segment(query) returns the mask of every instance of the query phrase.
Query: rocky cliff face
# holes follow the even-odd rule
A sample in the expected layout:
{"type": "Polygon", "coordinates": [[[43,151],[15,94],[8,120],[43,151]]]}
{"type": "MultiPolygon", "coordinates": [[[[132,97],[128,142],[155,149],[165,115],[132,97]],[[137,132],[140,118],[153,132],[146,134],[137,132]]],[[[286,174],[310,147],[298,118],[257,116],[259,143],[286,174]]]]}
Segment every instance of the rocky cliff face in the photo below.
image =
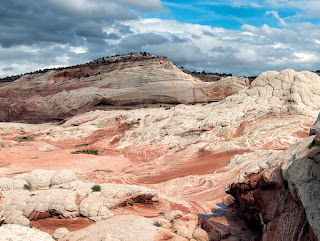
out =
{"type": "Polygon", "coordinates": [[[122,106],[134,106],[156,104],[186,104],[219,101],[243,88],[248,82],[246,78],[238,79],[234,77],[229,77],[216,83],[206,83],[183,72],[164,57],[150,56],[143,56],[138,54],[99,59],[89,64],[53,70],[47,70],[25,75],[11,82],[0,83],[0,121],[27,120],[32,121],[59,120],[94,109],[107,109],[122,106]]]}
{"type": "Polygon", "coordinates": [[[294,145],[287,150],[268,158],[261,158],[260,163],[265,163],[267,168],[261,170],[257,173],[252,173],[248,175],[241,181],[233,183],[227,191],[235,197],[235,208],[249,225],[261,235],[261,240],[317,240],[320,236],[320,222],[319,224],[320,211],[318,205],[320,198],[319,192],[320,188],[320,171],[319,159],[320,147],[320,134],[307,138],[294,145]]]}

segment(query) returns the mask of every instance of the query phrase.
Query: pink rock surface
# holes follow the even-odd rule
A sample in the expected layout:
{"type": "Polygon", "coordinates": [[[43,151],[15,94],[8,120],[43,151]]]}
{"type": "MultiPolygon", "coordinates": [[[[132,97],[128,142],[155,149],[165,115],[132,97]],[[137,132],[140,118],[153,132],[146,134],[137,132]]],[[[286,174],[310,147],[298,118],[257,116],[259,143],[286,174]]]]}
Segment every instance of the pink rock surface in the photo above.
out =
{"type": "MultiPolygon", "coordinates": [[[[239,190],[239,195],[232,193],[239,208],[235,211],[240,211],[252,229],[259,229],[251,224],[259,221],[260,214],[270,216],[270,209],[264,210],[267,201],[283,210],[295,209],[292,213],[285,211],[288,215],[276,219],[264,228],[276,229],[280,227],[296,236],[298,229],[294,227],[285,229],[284,218],[300,217],[296,227],[306,224],[303,229],[309,237],[313,237],[305,218],[302,214],[305,205],[296,204],[289,197],[289,192],[281,187],[276,190],[270,190],[266,187],[274,185],[274,180],[249,178],[251,173],[258,173],[271,167],[265,159],[272,158],[307,136],[311,127],[319,112],[320,100],[320,93],[315,85],[320,85],[320,78],[308,72],[297,73],[292,70],[286,70],[279,73],[275,72],[264,73],[255,80],[249,88],[244,88],[237,93],[219,102],[205,105],[178,105],[170,109],[160,108],[145,108],[129,110],[94,111],[77,115],[60,123],[33,124],[11,123],[0,123],[0,132],[3,146],[0,152],[0,176],[10,176],[40,168],[50,170],[72,169],[77,172],[77,176],[85,182],[138,184],[156,190],[159,194],[156,204],[149,205],[150,198],[136,197],[138,201],[133,203],[131,199],[122,200],[130,205],[118,206],[112,210],[116,216],[126,215],[143,216],[149,218],[158,218],[173,210],[179,210],[186,214],[204,214],[206,218],[200,219],[200,224],[215,241],[239,236],[245,239],[253,238],[257,235],[247,226],[231,208],[222,208],[221,205],[228,196],[225,192],[225,187],[233,183],[237,183],[233,190],[239,190]],[[96,150],[100,155],[75,154],[71,153],[83,150],[96,150]],[[20,142],[18,138],[28,136],[34,137],[31,141],[20,142]],[[254,215],[241,206],[258,210],[254,215]],[[225,212],[217,215],[211,212],[219,210],[225,212]],[[254,206],[257,199],[262,206],[254,206]],[[263,187],[267,189],[268,195],[264,195],[263,187]]],[[[76,200],[77,205],[84,200],[80,194],[76,200]]],[[[164,232],[164,237],[174,238],[171,233],[164,232]]],[[[266,234],[266,241],[275,234],[271,232],[266,234]]],[[[75,235],[82,237],[81,229],[75,235]]],[[[91,233],[93,228],[89,227],[86,232],[91,233]]],[[[151,223],[150,230],[156,231],[151,223]]],[[[141,219],[150,224],[150,220],[141,219]]]]}

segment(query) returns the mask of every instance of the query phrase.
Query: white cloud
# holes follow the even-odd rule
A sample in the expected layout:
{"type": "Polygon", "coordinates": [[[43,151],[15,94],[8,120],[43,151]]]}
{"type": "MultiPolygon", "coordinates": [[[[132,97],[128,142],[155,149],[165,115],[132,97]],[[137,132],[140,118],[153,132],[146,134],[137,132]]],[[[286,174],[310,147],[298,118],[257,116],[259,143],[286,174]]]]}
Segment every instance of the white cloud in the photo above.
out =
{"type": "Polygon", "coordinates": [[[261,8],[262,6],[256,3],[250,3],[250,6],[256,8],[261,8]]]}
{"type": "MultiPolygon", "coordinates": [[[[316,53],[320,53],[320,33],[319,26],[308,22],[298,22],[290,23],[279,15],[278,11],[270,10],[265,13],[279,21],[279,27],[271,27],[266,24],[255,26],[245,24],[238,30],[233,30],[196,24],[183,23],[173,20],[163,20],[156,18],[145,19],[136,17],[126,6],[144,11],[145,8],[151,10],[162,6],[160,0],[139,1],[127,0],[109,1],[93,0],[92,5],[88,6],[89,0],[70,0],[65,5],[63,0],[47,0],[50,4],[54,5],[53,11],[72,13],[75,18],[79,15],[80,23],[73,22],[68,29],[64,24],[57,26],[59,32],[60,27],[71,34],[64,37],[65,41],[56,42],[54,37],[58,36],[58,41],[62,39],[62,35],[51,35],[52,31],[47,31],[48,36],[42,34],[40,41],[31,39],[29,45],[18,35],[4,41],[11,43],[12,38],[22,40],[11,46],[0,47],[0,76],[22,73],[44,68],[65,65],[81,64],[103,56],[133,52],[145,51],[163,56],[167,56],[176,64],[192,70],[211,72],[232,73],[238,75],[256,75],[268,70],[281,70],[289,67],[298,70],[308,69],[312,70],[319,69],[319,59],[316,53]],[[114,19],[113,16],[116,12],[109,16],[112,21],[101,22],[99,17],[103,16],[106,3],[110,1],[114,3],[112,12],[119,7],[123,14],[114,19]]],[[[254,1],[241,0],[233,3],[244,6],[252,5],[282,7],[290,2],[282,0],[254,1]]],[[[303,1],[290,1],[297,6],[303,1]]],[[[218,1],[214,4],[224,4],[224,1],[218,1]]],[[[20,29],[17,33],[27,34],[20,29]]],[[[305,6],[306,13],[311,9],[305,6]]],[[[64,18],[64,13],[58,17],[64,18]]],[[[36,35],[31,33],[31,37],[36,35]]]]}
{"type": "Polygon", "coordinates": [[[250,25],[246,24],[241,26],[241,30],[245,32],[257,33],[259,30],[257,27],[250,25]]]}
{"type": "Polygon", "coordinates": [[[70,48],[70,52],[76,53],[77,54],[81,54],[86,53],[88,49],[86,47],[80,46],[75,47],[71,46],[70,48]]]}
{"type": "Polygon", "coordinates": [[[278,43],[280,42],[270,45],[271,48],[278,49],[288,49],[291,47],[289,45],[282,43],[278,43]]]}
{"type": "Polygon", "coordinates": [[[288,0],[265,0],[265,4],[269,5],[273,7],[280,7],[288,3],[288,0]]]}
{"type": "MultiPolygon", "coordinates": [[[[315,56],[311,51],[320,51],[320,46],[311,38],[320,39],[320,31],[314,31],[316,25],[302,23],[294,25],[287,25],[283,28],[272,28],[265,24],[259,28],[249,25],[242,25],[241,30],[230,30],[222,28],[214,28],[210,26],[194,24],[185,24],[170,20],[150,19],[140,19],[125,22],[130,26],[134,33],[129,36],[146,33],[154,33],[168,39],[168,41],[158,45],[148,46],[142,50],[162,55],[166,55],[178,65],[182,65],[187,68],[200,71],[204,69],[207,72],[223,72],[246,75],[258,74],[269,69],[278,70],[289,68],[300,70],[307,68],[314,70],[318,68],[315,56]],[[175,42],[171,40],[173,35],[186,40],[185,42],[175,42]]],[[[118,49],[123,48],[119,44],[118,49]]]]}
{"type": "Polygon", "coordinates": [[[319,57],[312,53],[302,52],[294,52],[293,54],[296,58],[295,57],[294,62],[301,63],[317,63],[319,61],[319,57]]]}
{"type": "Polygon", "coordinates": [[[277,11],[271,10],[273,11],[266,11],[266,15],[273,15],[279,22],[279,26],[283,27],[287,27],[290,25],[283,20],[285,19],[282,19],[279,15],[277,11]]]}

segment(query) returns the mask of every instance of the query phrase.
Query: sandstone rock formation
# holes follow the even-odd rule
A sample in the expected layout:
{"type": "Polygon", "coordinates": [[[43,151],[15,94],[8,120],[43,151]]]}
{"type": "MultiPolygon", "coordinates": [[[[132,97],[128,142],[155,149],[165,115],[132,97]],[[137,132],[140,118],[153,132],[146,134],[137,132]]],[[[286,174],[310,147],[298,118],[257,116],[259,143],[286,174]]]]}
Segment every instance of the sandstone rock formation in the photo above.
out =
{"type": "Polygon", "coordinates": [[[95,224],[85,229],[71,233],[62,239],[60,240],[100,240],[127,241],[136,240],[147,241],[154,240],[158,241],[163,240],[170,240],[185,241],[190,240],[205,241],[209,241],[208,234],[202,229],[197,227],[197,223],[198,219],[196,215],[185,215],[170,221],[166,219],[150,219],[142,217],[129,215],[121,215],[95,224]],[[190,225],[190,219],[193,221],[194,225],[190,225]],[[163,226],[167,223],[167,227],[163,226]]]}
{"type": "Polygon", "coordinates": [[[319,132],[320,128],[320,114],[319,114],[317,119],[313,125],[310,129],[309,135],[315,135],[319,132]]]}
{"type": "Polygon", "coordinates": [[[35,229],[23,226],[11,224],[5,224],[7,225],[0,226],[0,233],[1,235],[0,240],[5,240],[26,241],[40,241],[38,240],[45,241],[53,241],[54,239],[48,234],[35,229]]]}
{"type": "Polygon", "coordinates": [[[267,167],[255,173],[251,173],[239,181],[232,184],[228,192],[232,194],[236,200],[236,207],[249,225],[260,233],[262,240],[317,240],[320,236],[320,225],[319,221],[320,213],[318,206],[320,199],[319,191],[320,189],[319,180],[320,176],[319,174],[320,168],[319,161],[320,145],[314,143],[315,136],[312,136],[301,141],[287,150],[273,156],[261,159],[259,163],[265,163],[267,167]]]}
{"type": "Polygon", "coordinates": [[[60,228],[56,229],[53,236],[55,239],[59,239],[63,238],[69,234],[70,232],[68,229],[64,228],[60,228]]]}
{"type": "Polygon", "coordinates": [[[85,183],[73,178],[71,180],[69,175],[64,176],[61,174],[72,173],[69,171],[63,171],[56,173],[55,171],[35,170],[30,173],[22,174],[18,175],[13,178],[0,178],[0,189],[2,192],[0,210],[1,211],[6,223],[18,224],[28,226],[30,222],[39,218],[39,215],[49,216],[60,216],[64,218],[73,218],[81,216],[87,217],[95,221],[106,219],[112,216],[111,209],[123,204],[128,200],[134,201],[132,197],[136,198],[146,194],[150,195],[150,201],[156,194],[156,192],[147,188],[133,185],[113,184],[102,184],[95,187],[95,183],[85,183]],[[60,181],[58,185],[54,183],[56,176],[60,176],[60,181]]]}
{"type": "Polygon", "coordinates": [[[307,138],[311,127],[320,111],[320,77],[310,72],[296,72],[290,69],[280,72],[267,72],[262,74],[247,87],[217,103],[150,108],[127,110],[97,110],[77,115],[56,124],[44,124],[0,123],[0,133],[3,140],[3,147],[0,151],[0,175],[7,177],[1,179],[2,197],[2,209],[7,222],[26,225],[31,219],[38,219],[38,228],[43,217],[51,222],[57,215],[71,220],[83,216],[92,223],[73,230],[66,226],[56,226],[52,233],[58,228],[66,227],[71,231],[65,238],[73,239],[96,235],[97,239],[115,240],[142,236],[144,232],[138,233],[140,223],[132,224],[136,229],[130,233],[125,227],[135,219],[146,225],[151,239],[205,239],[207,233],[212,240],[230,240],[234,237],[244,240],[249,240],[257,235],[238,219],[238,215],[223,203],[232,205],[232,198],[226,194],[224,188],[234,182],[229,191],[235,198],[235,205],[249,225],[265,240],[275,237],[281,239],[288,232],[291,238],[311,239],[319,235],[314,217],[320,216],[309,204],[315,206],[317,200],[314,189],[317,166],[309,160],[318,158],[309,152],[317,149],[317,140],[312,144],[312,137],[307,138]],[[118,222],[119,234],[102,231],[118,222]],[[102,191],[94,193],[91,188],[98,183],[102,191]],[[18,199],[29,205],[12,205],[18,199]],[[34,169],[46,169],[50,171],[34,171],[34,169]],[[98,155],[88,155],[88,150],[98,155]],[[24,190],[25,184],[32,190],[24,190]],[[307,139],[292,147],[303,138],[307,139]],[[54,199],[47,196],[61,196],[54,199]]]}
{"type": "Polygon", "coordinates": [[[70,180],[71,172],[66,170],[59,172],[40,170],[36,170],[32,172],[16,176],[10,179],[8,178],[1,178],[0,183],[1,198],[0,209],[1,218],[6,224],[2,228],[7,236],[6,231],[13,227],[13,231],[20,239],[22,231],[26,240],[33,234],[41,235],[41,231],[37,234],[32,228],[27,230],[19,226],[33,226],[48,230],[40,224],[38,225],[37,221],[58,217],[61,219],[74,219],[79,216],[86,217],[97,222],[87,227],[71,233],[65,228],[56,229],[53,234],[54,238],[61,240],[128,240],[169,240],[183,240],[192,239],[200,241],[205,241],[209,240],[207,233],[202,229],[198,227],[198,216],[194,214],[190,214],[184,215],[181,211],[168,213],[164,218],[160,218],[150,219],[132,215],[125,215],[115,216],[110,210],[141,202],[140,204],[152,206],[158,202],[156,191],[144,187],[132,185],[114,184],[109,183],[96,185],[75,180],[70,180]],[[13,183],[17,180],[28,180],[23,187],[11,185],[7,183],[13,183]],[[58,186],[51,183],[57,176],[61,177],[58,186]],[[31,185],[36,178],[42,185],[31,185]],[[46,180],[49,185],[45,185],[42,180],[46,180]],[[7,224],[17,224],[14,227],[7,224]],[[69,172],[69,175],[64,176],[62,175],[69,172]],[[93,187],[99,187],[97,190],[93,187]]]}
{"type": "Polygon", "coordinates": [[[130,106],[154,104],[163,104],[196,103],[218,101],[242,89],[249,81],[245,78],[228,77],[216,83],[205,83],[180,70],[164,57],[150,56],[142,56],[138,54],[96,60],[94,63],[57,70],[51,70],[24,75],[20,78],[12,82],[8,82],[0,84],[0,121],[25,120],[33,121],[58,120],[83,112],[94,109],[103,109],[115,106],[130,106]]]}

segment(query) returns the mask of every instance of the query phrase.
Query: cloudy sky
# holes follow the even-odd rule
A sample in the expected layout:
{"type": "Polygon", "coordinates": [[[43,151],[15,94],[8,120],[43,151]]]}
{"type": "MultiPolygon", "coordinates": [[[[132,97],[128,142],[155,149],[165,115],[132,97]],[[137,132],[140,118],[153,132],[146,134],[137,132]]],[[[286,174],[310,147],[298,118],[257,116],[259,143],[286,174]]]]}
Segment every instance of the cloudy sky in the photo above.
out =
{"type": "Polygon", "coordinates": [[[79,64],[88,62],[99,57],[144,51],[163,56],[167,56],[178,66],[183,66],[190,70],[226,73],[237,75],[256,75],[268,70],[281,70],[287,68],[298,70],[320,70],[320,1],[316,0],[218,0],[214,1],[198,0],[162,0],[14,0],[0,0],[0,77],[46,68],[79,64]]]}

